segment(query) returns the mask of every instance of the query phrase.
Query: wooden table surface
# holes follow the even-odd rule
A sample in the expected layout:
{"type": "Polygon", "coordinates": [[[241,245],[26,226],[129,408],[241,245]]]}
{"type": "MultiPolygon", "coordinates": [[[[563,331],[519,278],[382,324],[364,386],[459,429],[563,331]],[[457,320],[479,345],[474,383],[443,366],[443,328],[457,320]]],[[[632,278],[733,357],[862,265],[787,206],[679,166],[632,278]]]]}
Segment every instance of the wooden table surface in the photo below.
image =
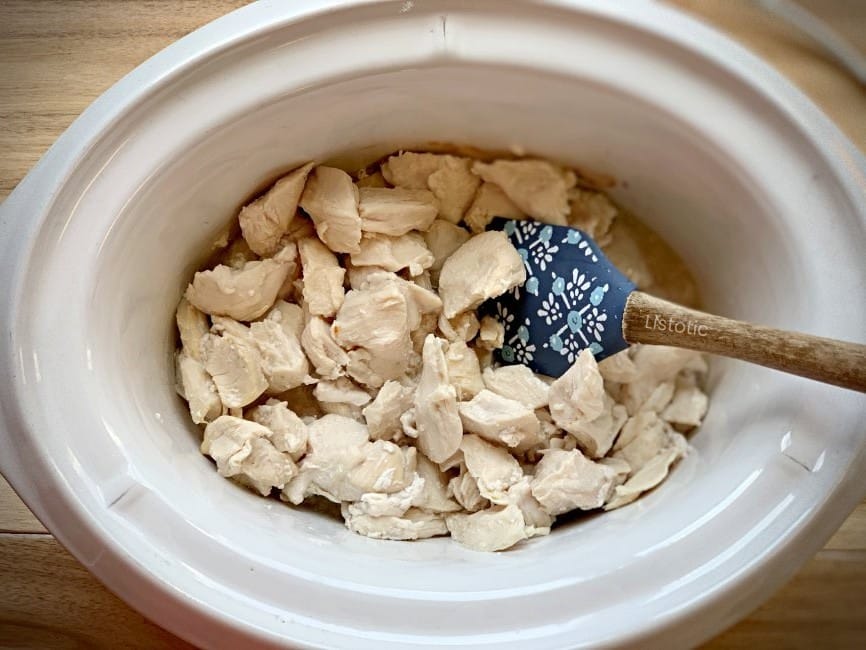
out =
{"type": "MultiPolygon", "coordinates": [[[[201,25],[245,3],[241,0],[86,1],[80,0],[3,0],[0,4],[0,201],[5,197],[74,118],[105,89],[152,54],[201,25]]],[[[143,618],[106,590],[54,540],[0,477],[0,648],[184,648],[188,645],[143,618]]],[[[708,648],[784,647],[789,648],[866,648],[866,502],[853,513],[838,532],[786,587],[744,621],[707,643],[708,648]]],[[[716,25],[761,55],[810,95],[862,150],[866,150],[866,91],[802,34],[769,19],[746,0],[678,0],[674,3],[716,25]]],[[[866,44],[866,3],[861,0],[802,0],[817,8],[862,49],[866,44]]]]}

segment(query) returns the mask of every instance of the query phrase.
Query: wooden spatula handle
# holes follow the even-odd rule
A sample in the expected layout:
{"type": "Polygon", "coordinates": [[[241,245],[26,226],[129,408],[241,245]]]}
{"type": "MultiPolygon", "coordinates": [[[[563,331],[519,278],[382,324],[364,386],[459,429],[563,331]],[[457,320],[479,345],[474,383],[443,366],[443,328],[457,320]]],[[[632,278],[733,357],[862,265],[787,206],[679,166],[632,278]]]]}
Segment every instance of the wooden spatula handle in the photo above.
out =
{"type": "Polygon", "coordinates": [[[633,291],[627,301],[622,324],[624,337],[627,342],[666,345],[730,357],[846,388],[866,392],[866,345],[829,339],[796,332],[786,331],[725,318],[690,309],[638,291],[633,291]]]}

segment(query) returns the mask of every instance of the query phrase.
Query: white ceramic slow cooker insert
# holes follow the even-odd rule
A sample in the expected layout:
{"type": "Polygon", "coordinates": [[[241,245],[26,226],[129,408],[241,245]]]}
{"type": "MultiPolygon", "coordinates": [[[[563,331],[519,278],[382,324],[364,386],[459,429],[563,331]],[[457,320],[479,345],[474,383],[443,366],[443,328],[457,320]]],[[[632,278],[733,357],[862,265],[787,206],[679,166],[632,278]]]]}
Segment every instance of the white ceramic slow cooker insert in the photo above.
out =
{"type": "Polygon", "coordinates": [[[393,149],[436,140],[494,148],[521,146],[531,153],[611,173],[622,181],[614,196],[662,234],[694,268],[710,311],[853,341],[866,332],[866,163],[815,107],[763,64],[711,30],[653,3],[477,1],[257,3],[210,24],[151,59],[105,94],[73,125],[0,208],[0,320],[4,332],[0,348],[0,469],[51,531],[113,591],[158,623],[196,644],[219,649],[248,644],[359,648],[471,646],[482,648],[556,648],[603,644],[673,647],[698,643],[746,614],[810,557],[865,494],[864,396],[739,363],[712,361],[710,413],[693,442],[696,449],[661,488],[622,510],[580,520],[506,553],[475,554],[444,538],[411,543],[374,541],[352,534],[335,521],[259,497],[220,477],[198,449],[199,437],[173,387],[173,311],[186,282],[217,234],[255,190],[302,161],[365,160],[393,149]]]}

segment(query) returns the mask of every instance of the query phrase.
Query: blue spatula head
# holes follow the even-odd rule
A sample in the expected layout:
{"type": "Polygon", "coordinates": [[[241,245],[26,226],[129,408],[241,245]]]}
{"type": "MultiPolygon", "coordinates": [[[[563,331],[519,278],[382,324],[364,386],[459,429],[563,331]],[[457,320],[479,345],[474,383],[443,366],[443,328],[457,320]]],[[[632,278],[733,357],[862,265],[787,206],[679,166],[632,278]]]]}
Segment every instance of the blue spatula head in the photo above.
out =
{"type": "Polygon", "coordinates": [[[598,361],[628,347],[622,333],[622,317],[628,295],[635,289],[635,285],[619,272],[590,237],[578,229],[551,225],[529,220],[508,220],[497,217],[487,229],[504,230],[524,261],[527,279],[525,283],[482,305],[482,313],[492,316],[505,327],[504,346],[495,352],[498,361],[505,364],[522,364],[541,374],[558,377],[566,372],[583,349],[590,348],[598,361]]]}

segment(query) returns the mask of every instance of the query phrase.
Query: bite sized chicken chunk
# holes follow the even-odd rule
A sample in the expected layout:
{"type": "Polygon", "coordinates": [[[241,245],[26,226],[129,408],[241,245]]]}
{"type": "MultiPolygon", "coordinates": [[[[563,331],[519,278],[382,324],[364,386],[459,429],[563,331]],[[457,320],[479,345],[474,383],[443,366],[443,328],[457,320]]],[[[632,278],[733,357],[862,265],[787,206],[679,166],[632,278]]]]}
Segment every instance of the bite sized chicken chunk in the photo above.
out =
{"type": "Polygon", "coordinates": [[[250,338],[257,348],[261,359],[261,367],[268,381],[268,391],[272,394],[277,394],[301,385],[309,372],[309,364],[294,331],[287,333],[278,322],[269,318],[250,324],[250,338]]]}
{"type": "Polygon", "coordinates": [[[489,552],[504,550],[529,537],[522,511],[514,504],[502,507],[498,506],[471,514],[465,514],[459,513],[446,516],[446,523],[451,536],[462,545],[472,550],[489,552]]]}
{"type": "Polygon", "coordinates": [[[427,246],[434,258],[433,264],[429,267],[431,271],[438,272],[448,257],[470,238],[470,233],[463,228],[443,219],[436,219],[424,234],[424,238],[427,246]]]}
{"type": "Polygon", "coordinates": [[[271,433],[269,439],[277,450],[289,454],[296,462],[305,454],[307,446],[307,427],[298,415],[289,408],[287,402],[274,399],[269,399],[266,403],[255,407],[245,414],[246,418],[267,428],[271,433]]]}
{"type": "Polygon", "coordinates": [[[633,381],[638,378],[638,371],[636,366],[629,355],[629,350],[624,350],[606,358],[598,363],[598,368],[604,380],[609,382],[626,383],[633,381]]]}
{"type": "Polygon", "coordinates": [[[383,384],[373,400],[364,408],[363,412],[371,439],[393,439],[403,433],[400,417],[414,404],[414,386],[404,386],[395,381],[388,381],[383,384]]]}
{"type": "Polygon", "coordinates": [[[439,215],[444,219],[455,224],[461,220],[474,198],[481,181],[471,170],[472,161],[467,158],[460,158],[453,156],[441,156],[440,167],[427,178],[427,185],[438,201],[439,207],[439,215]]]}
{"type": "Polygon", "coordinates": [[[526,218],[526,213],[515,204],[497,184],[484,182],[479,188],[472,202],[464,216],[464,220],[471,232],[476,234],[484,232],[489,223],[496,217],[502,217],[508,219],[520,220],[526,218]]]}
{"type": "Polygon", "coordinates": [[[438,328],[443,337],[452,342],[459,341],[467,342],[472,340],[478,333],[480,324],[474,312],[468,311],[459,314],[453,318],[449,319],[440,312],[437,324],[438,328]]]}
{"type": "Polygon", "coordinates": [[[362,497],[358,500],[369,505],[364,507],[365,513],[378,516],[390,514],[397,515],[402,514],[421,493],[423,486],[423,480],[419,481],[415,471],[417,450],[413,447],[401,447],[389,441],[380,440],[364,445],[364,460],[349,472],[348,477],[351,483],[362,491],[362,497]],[[385,495],[397,495],[396,501],[390,502],[390,506],[385,502],[369,497],[373,492],[385,495]],[[404,502],[405,506],[399,512],[386,509],[395,507],[404,502]]]}
{"type": "Polygon", "coordinates": [[[181,298],[176,311],[176,322],[180,336],[182,348],[189,357],[201,361],[201,346],[202,338],[209,332],[210,326],[206,315],[190,303],[186,298],[181,298]]]}
{"type": "Polygon", "coordinates": [[[180,350],[176,357],[178,392],[188,403],[189,410],[194,423],[199,424],[212,421],[221,415],[223,407],[214,382],[201,361],[189,355],[185,350],[180,350]]]}
{"type": "Polygon", "coordinates": [[[400,517],[420,499],[423,491],[424,481],[417,474],[413,474],[413,479],[410,484],[398,491],[390,493],[376,492],[366,492],[359,501],[348,504],[346,511],[351,516],[364,515],[377,517],[390,516],[400,517]]]}
{"type": "Polygon", "coordinates": [[[655,411],[642,411],[627,420],[615,445],[613,456],[626,461],[634,472],[638,471],[651,459],[664,449],[671,446],[674,440],[674,433],[669,424],[660,418],[655,411]]]}
{"type": "Polygon", "coordinates": [[[607,196],[602,193],[575,187],[568,192],[570,210],[568,217],[568,225],[581,230],[589,235],[599,246],[606,246],[611,240],[610,229],[618,213],[617,209],[607,196]]]}
{"type": "Polygon", "coordinates": [[[269,384],[263,370],[261,357],[249,334],[249,328],[234,321],[228,321],[228,326],[220,324],[213,329],[222,331],[222,335],[210,333],[202,339],[202,357],[205,368],[215,383],[221,401],[226,408],[239,408],[245,406],[255,400],[267,390],[269,384]]]}
{"type": "Polygon", "coordinates": [[[416,468],[417,475],[424,480],[423,490],[416,502],[418,507],[426,511],[438,513],[453,512],[460,510],[461,506],[450,496],[448,488],[448,477],[433,463],[422,454],[418,454],[416,468]]]}
{"type": "Polygon", "coordinates": [[[537,220],[557,225],[567,225],[569,210],[568,191],[576,184],[576,175],[572,172],[543,160],[526,159],[522,160],[497,160],[491,163],[476,161],[472,167],[472,171],[480,176],[484,181],[498,185],[505,193],[523,212],[537,220]]]}
{"type": "Polygon", "coordinates": [[[476,479],[469,473],[464,464],[461,464],[461,468],[460,472],[457,476],[450,479],[448,485],[448,492],[463,509],[468,512],[474,512],[482,510],[488,507],[491,502],[481,495],[476,479]]]}
{"type": "Polygon", "coordinates": [[[619,431],[628,418],[627,412],[624,406],[615,403],[611,397],[604,393],[604,407],[602,413],[591,421],[575,421],[570,434],[576,441],[579,448],[589,457],[595,459],[600,458],[609,452],[619,431]]]}
{"type": "Polygon", "coordinates": [[[322,411],[326,414],[333,414],[348,418],[360,423],[364,423],[361,407],[344,402],[331,402],[319,400],[319,405],[322,411]]]}
{"type": "Polygon", "coordinates": [[[272,434],[267,428],[257,423],[224,414],[207,425],[201,447],[202,453],[211,456],[216,462],[219,474],[234,479],[257,490],[263,495],[268,495],[272,488],[282,489],[297,473],[297,468],[290,455],[277,450],[270,439],[272,434]]]}
{"type": "Polygon", "coordinates": [[[628,408],[629,415],[633,415],[643,408],[644,404],[661,383],[673,380],[679,372],[701,357],[699,353],[687,350],[664,346],[643,345],[634,347],[632,359],[637,369],[637,377],[622,386],[619,400],[628,408]]]}
{"type": "Polygon", "coordinates": [[[355,533],[376,539],[399,540],[405,541],[421,539],[449,534],[443,517],[437,514],[411,508],[399,517],[386,516],[382,517],[375,517],[367,515],[353,515],[348,512],[348,504],[343,505],[343,515],[347,528],[355,533]]]}
{"type": "Polygon", "coordinates": [[[556,449],[551,449],[546,452],[537,466],[531,484],[531,493],[548,513],[555,516],[576,509],[586,510],[601,507],[612,494],[617,482],[617,471],[609,466],[594,462],[586,457],[577,449],[569,451],[556,449]]]}
{"type": "Polygon", "coordinates": [[[348,404],[359,407],[363,407],[371,401],[371,396],[346,377],[341,377],[334,380],[323,380],[318,382],[315,386],[313,391],[315,396],[320,402],[341,403],[348,404]]]}
{"type": "Polygon", "coordinates": [[[287,336],[295,338],[299,340],[306,324],[306,320],[302,309],[299,305],[281,300],[278,300],[267,314],[267,318],[279,324],[287,336]]]}
{"type": "Polygon", "coordinates": [[[406,371],[413,351],[409,327],[409,307],[406,296],[397,278],[392,281],[386,277],[380,282],[367,282],[362,289],[349,291],[332,327],[335,338],[344,348],[362,347],[372,354],[369,361],[370,369],[385,380],[398,378],[406,371]]]}
{"type": "Polygon", "coordinates": [[[282,495],[293,504],[300,504],[306,496],[319,495],[337,503],[344,501],[357,501],[366,490],[350,481],[350,473],[366,460],[369,440],[366,427],[352,419],[328,413],[307,426],[308,440],[307,455],[302,459],[298,476],[285,487],[282,495]]]}
{"type": "Polygon", "coordinates": [[[490,441],[512,447],[528,447],[540,441],[540,424],[533,410],[518,401],[509,399],[484,388],[470,402],[461,402],[458,406],[463,428],[466,432],[475,433],[490,441]]]}
{"type": "Polygon", "coordinates": [[[494,350],[502,348],[505,334],[503,324],[496,319],[490,316],[485,316],[480,320],[477,345],[486,350],[494,350]]]}
{"type": "Polygon", "coordinates": [[[685,386],[676,389],[673,399],[662,412],[662,418],[672,424],[687,427],[694,427],[699,425],[707,411],[708,405],[707,395],[697,386],[685,386]]]}
{"type": "Polygon", "coordinates": [[[479,362],[473,350],[468,347],[464,341],[458,340],[449,343],[445,355],[450,383],[456,390],[457,399],[461,401],[470,400],[484,388],[479,362]]]}
{"type": "Polygon", "coordinates": [[[554,523],[555,517],[547,512],[531,493],[531,485],[532,477],[524,476],[515,483],[509,487],[501,505],[513,504],[520,508],[527,526],[532,528],[529,532],[530,537],[550,534],[550,526],[554,523]]]}
{"type": "Polygon", "coordinates": [[[395,272],[407,268],[411,276],[419,276],[434,263],[434,256],[427,247],[421,235],[417,233],[411,232],[398,237],[369,233],[363,236],[360,245],[360,252],[351,255],[351,263],[357,267],[368,266],[376,266],[387,271],[395,272]]]}
{"type": "Polygon", "coordinates": [[[381,166],[381,171],[385,179],[393,186],[410,189],[428,189],[428,178],[441,167],[443,155],[427,153],[403,152],[399,154],[390,156],[381,166]]]}
{"type": "Polygon", "coordinates": [[[281,247],[281,239],[285,234],[297,210],[298,204],[308,175],[315,164],[310,162],[294,170],[274,183],[267,193],[246,206],[240,211],[239,222],[244,239],[252,251],[263,257],[273,256],[281,247]]]}
{"type": "Polygon", "coordinates": [[[343,301],[345,292],[343,286],[345,271],[340,265],[335,255],[317,239],[310,238],[298,242],[304,281],[303,292],[304,300],[311,314],[329,318],[335,316],[343,301]]]}
{"type": "Polygon", "coordinates": [[[527,367],[522,365],[509,365],[496,368],[486,368],[483,373],[483,382],[487,389],[503,397],[520,402],[528,408],[534,410],[548,406],[550,386],[527,367]]]}
{"type": "Polygon", "coordinates": [[[672,465],[685,454],[688,445],[684,438],[677,433],[672,445],[662,450],[646,463],[623,484],[616,487],[613,494],[605,504],[603,509],[611,510],[631,503],[643,493],[659,485],[667,476],[672,465]]]}
{"type": "Polygon", "coordinates": [[[194,306],[206,314],[226,316],[241,321],[251,321],[263,315],[275,302],[277,295],[293,265],[292,261],[273,258],[249,262],[239,269],[234,269],[220,264],[211,270],[197,272],[185,293],[186,299],[194,306]]]}
{"type": "Polygon", "coordinates": [[[570,433],[578,432],[582,425],[594,420],[605,412],[606,406],[603,380],[592,352],[585,348],[579,355],[568,371],[551,384],[549,391],[549,410],[557,425],[570,433]]]}
{"type": "MultiPolygon", "coordinates": [[[[259,260],[259,256],[253,251],[242,237],[236,237],[224,250],[218,257],[218,263],[229,267],[238,269],[243,267],[247,262],[259,260]]],[[[283,248],[281,244],[278,248],[283,248]]]]}
{"type": "Polygon", "coordinates": [[[439,207],[438,202],[430,191],[398,188],[361,188],[359,210],[362,231],[395,236],[403,235],[413,230],[427,230],[437,216],[439,207]]]}
{"type": "Polygon", "coordinates": [[[334,379],[343,375],[348,359],[346,352],[341,348],[332,335],[330,326],[320,317],[315,316],[310,319],[301,336],[301,344],[310,362],[314,367],[317,374],[324,379],[334,379]]]}
{"type": "Polygon", "coordinates": [[[446,342],[429,334],[425,340],[422,353],[423,365],[414,402],[418,447],[432,462],[441,462],[453,454],[459,447],[463,432],[460,416],[458,412],[455,388],[451,386],[444,351],[446,342]]]}
{"type": "Polygon", "coordinates": [[[518,461],[502,447],[493,445],[476,435],[464,435],[460,445],[468,473],[475,479],[480,494],[495,504],[507,503],[506,492],[523,477],[523,472],[518,461]]]}
{"type": "Polygon", "coordinates": [[[340,169],[318,165],[309,176],[299,204],[312,218],[319,238],[332,251],[339,253],[352,253],[358,251],[361,237],[361,218],[359,214],[359,191],[348,174],[340,169]]]}
{"type": "Polygon", "coordinates": [[[526,272],[521,258],[504,233],[499,231],[490,231],[475,235],[454,252],[445,262],[441,270],[439,280],[439,290],[445,316],[450,319],[458,314],[475,308],[487,299],[497,297],[512,288],[526,281],[526,272]]]}

